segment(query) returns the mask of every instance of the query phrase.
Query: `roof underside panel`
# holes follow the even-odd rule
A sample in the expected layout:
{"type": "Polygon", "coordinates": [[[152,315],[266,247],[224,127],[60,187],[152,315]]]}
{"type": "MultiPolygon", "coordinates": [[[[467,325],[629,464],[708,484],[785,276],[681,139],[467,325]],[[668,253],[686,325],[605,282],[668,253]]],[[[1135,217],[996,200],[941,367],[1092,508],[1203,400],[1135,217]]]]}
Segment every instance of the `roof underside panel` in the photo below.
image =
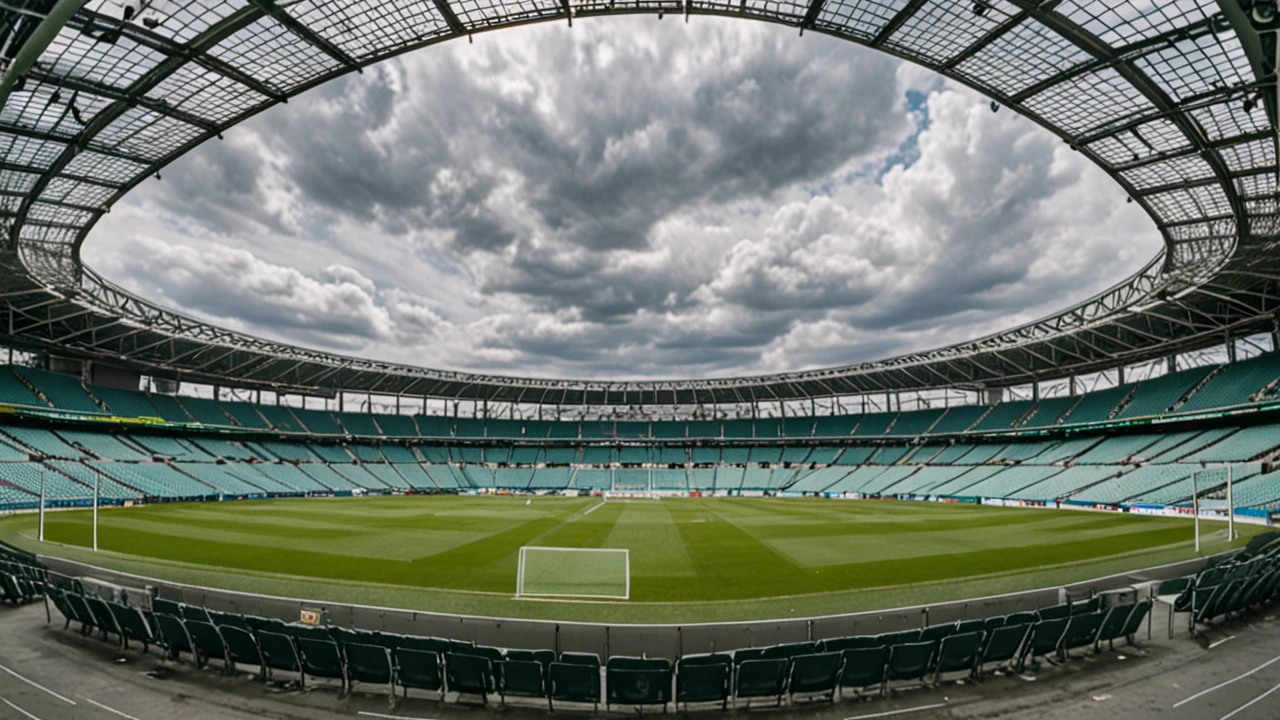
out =
{"type": "MultiPolygon", "coordinates": [[[[205,0],[159,4],[125,22],[121,3],[110,0],[81,9],[57,35],[0,110],[0,274],[5,344],[129,366],[159,377],[325,393],[339,389],[532,403],[636,405],[734,403],[939,387],[1001,386],[1097,370],[1218,343],[1224,336],[1273,328],[1280,269],[1272,240],[1276,230],[1276,138],[1262,103],[1243,103],[1258,87],[1242,40],[1214,0],[686,0],[388,0],[205,0]],[[238,334],[161,309],[112,285],[79,263],[79,246],[102,213],[129,189],[203,141],[289,96],[398,53],[482,30],[587,15],[688,12],[759,18],[841,37],[904,57],[973,87],[1002,106],[1024,114],[1099,165],[1165,234],[1165,251],[1127,281],[1055,316],[971,342],[858,365],[770,376],[662,382],[595,382],[484,376],[347,358],[238,334]]],[[[34,0],[17,0],[0,11],[0,33],[23,26],[15,12],[38,7],[34,0]]]]}

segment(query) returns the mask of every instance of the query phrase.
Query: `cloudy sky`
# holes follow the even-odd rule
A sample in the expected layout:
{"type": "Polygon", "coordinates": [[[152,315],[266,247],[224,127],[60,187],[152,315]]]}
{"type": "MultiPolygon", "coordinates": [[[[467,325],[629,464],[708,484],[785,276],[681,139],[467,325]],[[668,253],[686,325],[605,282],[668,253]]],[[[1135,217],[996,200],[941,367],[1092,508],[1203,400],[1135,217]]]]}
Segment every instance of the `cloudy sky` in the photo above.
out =
{"type": "Polygon", "coordinates": [[[697,17],[688,22],[634,17],[532,26],[426,49],[312,91],[227,133],[144,183],[100,223],[83,249],[86,260],[110,279],[172,308],[248,332],[348,354],[444,368],[540,376],[662,378],[782,371],[861,361],[958,341],[1032,319],[1085,298],[1139,268],[1160,246],[1152,224],[1107,177],[1038,126],[920,68],[829,38],[770,25],[697,17]]]}

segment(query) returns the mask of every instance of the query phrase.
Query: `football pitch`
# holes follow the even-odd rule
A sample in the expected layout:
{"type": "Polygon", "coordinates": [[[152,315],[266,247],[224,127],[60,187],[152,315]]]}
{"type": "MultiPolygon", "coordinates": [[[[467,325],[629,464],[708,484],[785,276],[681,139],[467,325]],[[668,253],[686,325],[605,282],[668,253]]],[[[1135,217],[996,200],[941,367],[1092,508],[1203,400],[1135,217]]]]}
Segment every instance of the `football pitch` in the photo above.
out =
{"type": "MultiPolygon", "coordinates": [[[[47,514],[45,544],[36,542],[34,514],[0,519],[0,537],[32,550],[153,577],[238,590],[312,599],[478,614],[618,621],[693,621],[796,616],[898,606],[1057,585],[1193,557],[1190,521],[1118,514],[909,502],[750,498],[614,500],[604,503],[598,498],[512,497],[409,496],[169,504],[101,511],[99,553],[91,553],[91,512],[77,510],[47,514]],[[519,548],[526,546],[561,548],[623,548],[629,551],[630,599],[616,602],[515,599],[519,548]]],[[[1227,548],[1223,523],[1205,523],[1206,553],[1227,548]]],[[[1259,528],[1239,525],[1242,545],[1259,528]]]]}

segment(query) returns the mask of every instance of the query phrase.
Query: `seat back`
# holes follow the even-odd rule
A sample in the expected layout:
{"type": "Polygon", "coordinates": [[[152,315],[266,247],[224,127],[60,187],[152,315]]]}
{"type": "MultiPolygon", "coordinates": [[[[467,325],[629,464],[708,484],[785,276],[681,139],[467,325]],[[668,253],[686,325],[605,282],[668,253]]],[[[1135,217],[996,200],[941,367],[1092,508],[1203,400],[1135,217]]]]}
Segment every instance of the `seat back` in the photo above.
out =
{"type": "Polygon", "coordinates": [[[465,653],[447,653],[445,657],[445,665],[447,685],[450,690],[470,694],[485,695],[495,690],[493,665],[489,658],[465,653]]]}
{"type": "Polygon", "coordinates": [[[884,682],[890,650],[888,646],[878,645],[872,647],[847,649],[842,652],[843,660],[843,669],[840,683],[841,687],[858,688],[873,685],[880,685],[884,682]]]}
{"type": "Polygon", "coordinates": [[[393,654],[396,671],[396,683],[403,687],[435,691],[442,690],[444,685],[440,656],[437,652],[401,647],[397,647],[393,654]]]}
{"type": "Polygon", "coordinates": [[[673,674],[671,664],[665,660],[641,660],[633,658],[625,658],[628,662],[614,664],[612,657],[606,668],[606,689],[610,703],[630,705],[667,704],[672,698],[672,684],[673,674]]]}
{"type": "Polygon", "coordinates": [[[957,624],[953,623],[930,626],[923,629],[920,634],[920,640],[925,641],[940,640],[956,632],[957,624]]]}
{"type": "Polygon", "coordinates": [[[1060,646],[1070,618],[1059,618],[1051,620],[1046,620],[1036,623],[1032,627],[1030,637],[1028,641],[1028,653],[1033,656],[1045,655],[1057,651],[1060,646]]]}
{"type": "Polygon", "coordinates": [[[208,613],[203,607],[182,604],[179,605],[180,611],[180,617],[184,620],[189,620],[203,622],[212,625],[212,621],[208,613]]]}
{"type": "Polygon", "coordinates": [[[1100,610],[1070,617],[1068,624],[1063,636],[1062,647],[1067,650],[1092,645],[1096,642],[1099,631],[1106,617],[1106,613],[1100,610]]]}
{"type": "Polygon", "coordinates": [[[601,699],[599,667],[583,663],[578,663],[557,661],[549,666],[549,695],[556,700],[597,704],[601,699]]]}
{"type": "Polygon", "coordinates": [[[193,648],[205,657],[225,659],[227,654],[226,645],[216,627],[208,622],[188,620],[182,623],[192,643],[193,648]]]}
{"type": "Polygon", "coordinates": [[[278,633],[262,630],[255,634],[265,665],[270,668],[294,672],[299,672],[302,667],[294,639],[290,636],[282,633],[278,633]]]}
{"type": "Polygon", "coordinates": [[[922,678],[930,673],[933,668],[933,661],[938,645],[938,641],[924,641],[922,642],[902,643],[891,646],[888,665],[887,678],[891,680],[906,680],[922,678]]]}
{"type": "Polygon", "coordinates": [[[1036,614],[1040,620],[1048,620],[1065,618],[1071,616],[1072,606],[1068,603],[1057,605],[1039,609],[1036,614]]]}
{"type": "Polygon", "coordinates": [[[821,641],[821,650],[825,652],[833,652],[851,649],[876,647],[885,645],[883,641],[879,636],[851,636],[847,637],[828,639],[821,641]]]}
{"type": "Polygon", "coordinates": [[[295,637],[300,662],[304,673],[310,676],[346,680],[345,666],[338,646],[333,640],[308,637],[295,637]]]}
{"type": "Polygon", "coordinates": [[[729,697],[732,668],[731,658],[723,655],[705,655],[681,658],[677,663],[676,678],[676,702],[723,702],[729,697]]]}
{"type": "Polygon", "coordinates": [[[1030,630],[1031,624],[1022,624],[1020,625],[1005,625],[991,630],[987,638],[982,654],[982,662],[1003,662],[1012,660],[1019,655],[1030,630]]]}
{"type": "Polygon", "coordinates": [[[180,652],[192,652],[192,646],[191,641],[181,620],[178,616],[166,614],[156,614],[154,618],[164,645],[173,656],[180,652]]]}
{"type": "Polygon", "coordinates": [[[975,669],[986,634],[984,630],[948,636],[941,641],[935,670],[939,673],[975,669]]]}
{"type": "Polygon", "coordinates": [[[558,657],[557,662],[565,664],[574,664],[594,667],[598,669],[600,666],[600,660],[598,655],[588,653],[562,652],[558,657]]]}
{"type": "Polygon", "coordinates": [[[749,659],[738,665],[736,676],[735,695],[740,698],[778,696],[782,694],[787,677],[789,661],[783,658],[749,659]]]}
{"type": "Polygon", "coordinates": [[[1152,605],[1152,601],[1148,599],[1138,602],[1130,614],[1127,620],[1122,634],[1126,636],[1135,634],[1141,626],[1141,624],[1150,612],[1152,605]]]}
{"type": "Polygon", "coordinates": [[[805,694],[833,692],[838,684],[843,663],[843,655],[839,652],[829,652],[796,656],[792,658],[788,686],[792,694],[801,693],[805,694]]]}
{"type": "Polygon", "coordinates": [[[342,648],[346,663],[348,680],[369,683],[390,683],[392,679],[392,665],[390,651],[381,645],[358,643],[345,643],[342,648]]]}
{"type": "Polygon", "coordinates": [[[542,664],[534,660],[523,660],[509,658],[498,664],[498,682],[501,693],[505,695],[514,695],[530,697],[546,697],[546,691],[545,670],[542,664]]]}
{"type": "Polygon", "coordinates": [[[1106,610],[1106,615],[1099,630],[1097,637],[1098,642],[1112,640],[1123,635],[1123,630],[1127,624],[1128,618],[1135,608],[1136,604],[1114,606],[1106,610]]]}
{"type": "Polygon", "coordinates": [[[218,626],[218,630],[226,646],[228,656],[233,662],[259,665],[263,664],[260,650],[253,634],[245,628],[235,625],[218,626]]]}

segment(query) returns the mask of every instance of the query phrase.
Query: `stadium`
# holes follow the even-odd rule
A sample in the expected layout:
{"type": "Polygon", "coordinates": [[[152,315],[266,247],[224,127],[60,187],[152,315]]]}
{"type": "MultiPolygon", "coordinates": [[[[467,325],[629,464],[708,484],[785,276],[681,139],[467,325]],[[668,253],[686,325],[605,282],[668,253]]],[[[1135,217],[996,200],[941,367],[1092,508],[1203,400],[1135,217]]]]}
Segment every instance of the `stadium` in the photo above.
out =
{"type": "Polygon", "coordinates": [[[0,343],[9,353],[0,384],[0,717],[158,718],[239,716],[456,718],[489,704],[518,715],[671,709],[708,715],[764,706],[838,719],[881,717],[1274,717],[1280,699],[1274,604],[1280,584],[1280,280],[1276,74],[1280,25],[1274,0],[1076,0],[548,1],[86,3],[82,0],[7,0],[0,4],[0,343]],[[91,229],[132,189],[249,118],[336,79],[414,50],[511,26],[638,14],[752,19],[858,44],[927,69],[1034,123],[1111,177],[1114,193],[1145,212],[1164,242],[1159,254],[1114,287],[1051,316],[954,345],[822,369],[682,380],[585,380],[477,373],[363,359],[255,336],[173,311],[99,276],[80,256],[91,229]]]}

